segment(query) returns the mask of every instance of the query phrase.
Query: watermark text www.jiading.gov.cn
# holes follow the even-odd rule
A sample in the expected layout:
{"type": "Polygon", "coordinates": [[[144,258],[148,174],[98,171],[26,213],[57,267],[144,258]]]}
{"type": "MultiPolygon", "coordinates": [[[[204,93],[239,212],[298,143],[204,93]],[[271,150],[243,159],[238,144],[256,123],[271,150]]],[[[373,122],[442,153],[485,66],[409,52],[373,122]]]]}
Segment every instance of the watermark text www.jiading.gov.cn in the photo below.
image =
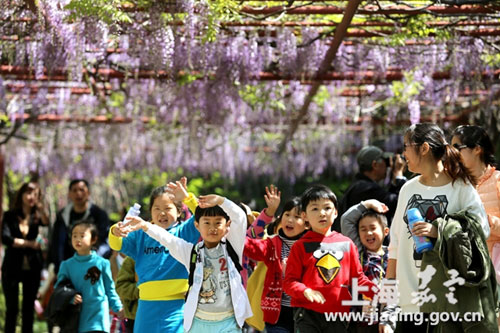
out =
{"type": "Polygon", "coordinates": [[[433,312],[425,314],[421,312],[403,312],[398,310],[389,314],[373,312],[368,315],[366,313],[358,312],[341,313],[333,312],[325,312],[325,317],[327,321],[338,321],[336,320],[345,321],[364,322],[370,325],[375,323],[392,321],[401,322],[412,322],[418,325],[429,322],[432,325],[436,325],[440,322],[454,321],[455,322],[475,322],[481,320],[481,314],[478,312],[466,312],[462,314],[454,312],[433,312]]]}

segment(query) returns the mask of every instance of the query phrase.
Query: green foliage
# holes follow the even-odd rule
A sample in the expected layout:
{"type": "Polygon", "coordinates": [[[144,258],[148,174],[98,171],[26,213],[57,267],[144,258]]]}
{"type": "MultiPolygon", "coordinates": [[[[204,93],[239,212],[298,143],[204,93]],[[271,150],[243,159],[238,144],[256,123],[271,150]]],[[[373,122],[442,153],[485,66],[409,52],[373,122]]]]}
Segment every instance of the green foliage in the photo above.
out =
{"type": "Polygon", "coordinates": [[[23,183],[30,180],[30,175],[22,175],[14,173],[10,170],[6,170],[4,177],[4,193],[7,194],[3,196],[2,207],[4,212],[12,207],[9,207],[13,204],[17,190],[20,188],[23,183]]]}
{"type": "Polygon", "coordinates": [[[211,0],[207,1],[209,9],[207,16],[207,27],[206,32],[202,39],[205,42],[211,42],[215,41],[219,31],[221,21],[233,21],[239,19],[239,16],[237,8],[239,7],[236,0],[211,0]]]}
{"type": "Polygon", "coordinates": [[[82,155],[80,154],[76,155],[75,156],[73,159],[73,163],[75,164],[79,163],[82,159],[82,155]]]}
{"type": "MultiPolygon", "coordinates": [[[[436,19],[431,15],[424,14],[422,15],[408,16],[404,18],[400,17],[400,24],[396,24],[396,32],[387,36],[373,37],[370,40],[379,44],[391,46],[405,46],[408,40],[419,40],[432,37],[439,41],[446,41],[453,37],[453,24],[441,27],[434,27],[427,24],[427,22],[433,21],[436,19]]],[[[361,22],[357,18],[356,23],[361,22]]],[[[397,15],[393,16],[397,18],[397,15]]]]}
{"type": "Polygon", "coordinates": [[[485,63],[487,65],[492,67],[496,67],[500,66],[500,51],[499,53],[493,54],[483,54],[482,59],[485,63]]]}
{"type": "Polygon", "coordinates": [[[0,128],[6,127],[10,127],[12,124],[10,121],[9,116],[8,118],[7,114],[2,113],[1,115],[0,113],[0,128]]]}
{"type": "Polygon", "coordinates": [[[120,107],[124,106],[125,99],[125,95],[123,92],[119,91],[117,92],[113,92],[110,96],[108,100],[109,105],[113,107],[120,107]]]}
{"type": "Polygon", "coordinates": [[[177,84],[181,86],[187,85],[201,78],[203,78],[204,74],[200,73],[196,73],[188,71],[182,71],[177,75],[176,80],[177,84]]]}
{"type": "Polygon", "coordinates": [[[318,107],[323,108],[326,102],[327,102],[331,99],[331,95],[328,90],[326,86],[321,86],[318,90],[317,94],[314,96],[313,101],[318,107]]]}
{"type": "Polygon", "coordinates": [[[414,71],[404,72],[404,79],[401,81],[396,81],[392,82],[391,89],[393,93],[393,97],[386,100],[382,105],[404,105],[408,103],[413,97],[419,95],[423,87],[422,83],[414,80],[414,71]]]}
{"type": "Polygon", "coordinates": [[[207,177],[196,177],[191,179],[188,183],[188,191],[193,193],[196,197],[197,196],[214,193],[222,196],[226,196],[230,198],[238,198],[239,196],[238,192],[234,190],[230,190],[227,185],[227,181],[220,176],[222,175],[218,172],[214,172],[214,173],[207,177]]]}
{"type": "Polygon", "coordinates": [[[249,84],[246,85],[242,86],[239,91],[240,96],[247,104],[251,105],[255,105],[258,103],[262,102],[262,98],[258,95],[263,90],[259,88],[259,85],[249,84]]]}
{"type": "MultiPolygon", "coordinates": [[[[151,0],[138,0],[134,1],[118,0],[72,0],[64,7],[72,13],[68,16],[68,20],[73,21],[85,17],[95,17],[103,21],[108,24],[119,23],[133,23],[133,16],[127,12],[126,7],[135,7],[144,10],[150,8],[155,2],[151,0]]],[[[220,21],[233,21],[239,19],[238,9],[239,7],[237,0],[207,0],[208,10],[205,14],[207,25],[205,32],[201,37],[204,42],[211,42],[215,40],[220,29],[220,21]]],[[[166,23],[170,20],[175,19],[181,19],[186,15],[182,13],[171,14],[163,12],[162,17],[166,23]]]]}
{"type": "Polygon", "coordinates": [[[76,20],[76,19],[88,16],[94,16],[108,24],[111,24],[116,22],[123,23],[132,23],[132,18],[120,7],[126,2],[119,0],[71,0],[64,8],[71,11],[71,13],[67,20],[76,20]]]}
{"type": "Polygon", "coordinates": [[[272,91],[266,87],[266,85],[262,83],[258,84],[248,84],[241,87],[238,92],[240,97],[253,109],[260,109],[264,107],[270,109],[275,110],[279,112],[285,112],[287,108],[284,102],[284,97],[281,90],[272,91]],[[273,96],[269,96],[271,92],[273,92],[273,96]]]}

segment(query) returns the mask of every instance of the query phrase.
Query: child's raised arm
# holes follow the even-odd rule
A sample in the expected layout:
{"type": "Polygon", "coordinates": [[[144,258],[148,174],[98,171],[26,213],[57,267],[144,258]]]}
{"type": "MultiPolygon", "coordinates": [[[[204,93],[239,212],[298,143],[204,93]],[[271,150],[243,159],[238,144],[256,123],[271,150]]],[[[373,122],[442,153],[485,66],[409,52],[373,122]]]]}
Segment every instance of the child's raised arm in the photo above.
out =
{"type": "Polygon", "coordinates": [[[388,207],[383,203],[375,199],[362,201],[362,202],[349,208],[341,217],[341,232],[352,240],[358,249],[358,251],[362,248],[362,244],[359,236],[358,225],[360,219],[365,212],[371,209],[379,213],[385,213],[388,211],[388,207]]]}
{"type": "Polygon", "coordinates": [[[190,211],[194,214],[196,208],[198,204],[195,196],[187,191],[187,177],[181,177],[180,181],[171,182],[166,185],[169,193],[173,195],[175,201],[180,201],[187,205],[190,211]]]}
{"type": "Polygon", "coordinates": [[[173,257],[182,264],[189,269],[191,249],[194,245],[172,234],[165,229],[159,226],[143,220],[139,217],[131,217],[128,224],[124,227],[133,231],[141,229],[149,236],[157,241],[168,249],[173,257]]]}
{"type": "Polygon", "coordinates": [[[143,220],[142,218],[138,217],[128,217],[126,221],[120,222],[119,222],[112,228],[111,232],[114,236],[119,237],[126,237],[130,234],[128,233],[141,229],[146,229],[146,231],[148,227],[147,227],[150,223],[143,220]]]}
{"type": "Polygon", "coordinates": [[[259,215],[253,222],[251,226],[247,230],[247,236],[252,238],[256,238],[260,239],[264,237],[265,226],[271,222],[279,206],[281,198],[281,193],[278,188],[271,184],[270,186],[265,188],[266,193],[264,196],[267,206],[259,215]]]}
{"type": "Polygon", "coordinates": [[[213,207],[217,205],[221,206],[224,202],[225,198],[218,195],[212,194],[209,195],[199,196],[199,206],[202,208],[206,208],[213,207]]]}
{"type": "Polygon", "coordinates": [[[271,184],[269,188],[266,186],[265,190],[267,194],[263,195],[267,205],[266,214],[271,217],[275,217],[274,216],[279,206],[281,198],[281,193],[278,189],[278,188],[271,184]]]}
{"type": "Polygon", "coordinates": [[[188,197],[187,186],[187,178],[185,177],[181,177],[180,181],[170,182],[166,185],[168,189],[168,192],[172,194],[174,198],[175,201],[182,201],[186,198],[188,197]]]}
{"type": "Polygon", "coordinates": [[[229,231],[226,237],[231,244],[240,259],[240,264],[242,264],[242,255],[245,242],[247,225],[245,212],[237,205],[229,199],[217,195],[213,195],[200,196],[199,201],[200,208],[206,208],[218,205],[224,210],[231,220],[231,224],[229,228],[229,231]]]}
{"type": "Polygon", "coordinates": [[[273,258],[274,260],[274,255],[272,252],[272,248],[267,241],[268,240],[256,239],[247,236],[245,241],[244,254],[249,258],[256,261],[265,261],[266,259],[273,258]]]}

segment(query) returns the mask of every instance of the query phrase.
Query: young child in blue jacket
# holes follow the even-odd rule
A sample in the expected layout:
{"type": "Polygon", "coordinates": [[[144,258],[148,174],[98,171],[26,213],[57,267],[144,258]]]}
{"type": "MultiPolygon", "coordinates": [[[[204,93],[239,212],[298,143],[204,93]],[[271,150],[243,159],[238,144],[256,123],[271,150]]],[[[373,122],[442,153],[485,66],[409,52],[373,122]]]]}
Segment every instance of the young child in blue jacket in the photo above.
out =
{"type": "Polygon", "coordinates": [[[73,225],[71,231],[71,243],[76,252],[72,257],[62,262],[58,274],[58,278],[55,287],[56,287],[65,280],[70,280],[78,293],[73,300],[73,304],[81,304],[81,309],[78,330],[78,332],[109,332],[110,328],[109,311],[109,306],[121,319],[123,316],[122,304],[119,297],[116,292],[113,280],[111,274],[110,264],[108,260],[101,257],[92,249],[98,239],[98,232],[95,224],[87,221],[80,221],[73,225]]]}

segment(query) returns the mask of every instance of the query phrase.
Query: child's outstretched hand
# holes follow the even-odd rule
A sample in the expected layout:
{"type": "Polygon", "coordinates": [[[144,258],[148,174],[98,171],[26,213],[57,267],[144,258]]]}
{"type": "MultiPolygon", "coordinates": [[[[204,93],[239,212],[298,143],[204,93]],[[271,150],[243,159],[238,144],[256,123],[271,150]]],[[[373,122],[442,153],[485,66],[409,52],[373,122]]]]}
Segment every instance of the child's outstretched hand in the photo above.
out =
{"type": "Polygon", "coordinates": [[[174,196],[174,200],[177,201],[182,201],[186,198],[188,197],[187,186],[187,178],[185,177],[180,177],[182,178],[178,181],[174,182],[170,182],[167,184],[168,192],[174,196]]]}
{"type": "Polygon", "coordinates": [[[127,237],[129,232],[130,232],[124,224],[123,222],[118,222],[111,230],[112,234],[117,237],[127,237]]]}
{"type": "Polygon", "coordinates": [[[273,217],[276,212],[278,208],[280,203],[281,193],[278,189],[278,188],[271,184],[270,186],[265,188],[266,193],[264,196],[267,206],[266,213],[267,215],[273,217]]]}
{"type": "Polygon", "coordinates": [[[73,302],[74,305],[81,304],[82,302],[82,296],[80,294],[76,294],[74,297],[73,302]]]}
{"type": "Polygon", "coordinates": [[[361,203],[365,208],[374,210],[375,211],[378,213],[386,213],[389,209],[385,204],[375,199],[370,199],[368,200],[362,201],[361,203]]]}
{"type": "Polygon", "coordinates": [[[128,232],[129,233],[136,230],[143,229],[143,231],[147,231],[150,223],[143,220],[142,218],[138,217],[129,217],[128,216],[127,221],[123,222],[126,223],[125,227],[128,232]]]}
{"type": "Polygon", "coordinates": [[[304,290],[304,295],[307,300],[311,302],[316,302],[322,304],[326,303],[325,302],[325,299],[321,292],[307,288],[308,289],[304,290]]]}
{"type": "Polygon", "coordinates": [[[117,224],[112,230],[113,235],[117,236],[118,237],[127,237],[129,233],[137,230],[142,229],[145,231],[147,231],[149,223],[145,221],[139,217],[128,217],[126,221],[122,222],[118,222],[117,224]]]}
{"type": "Polygon", "coordinates": [[[222,205],[222,202],[223,204],[225,198],[218,195],[212,194],[210,195],[200,196],[199,199],[199,206],[202,208],[206,208],[213,207],[217,205],[222,205]]]}

